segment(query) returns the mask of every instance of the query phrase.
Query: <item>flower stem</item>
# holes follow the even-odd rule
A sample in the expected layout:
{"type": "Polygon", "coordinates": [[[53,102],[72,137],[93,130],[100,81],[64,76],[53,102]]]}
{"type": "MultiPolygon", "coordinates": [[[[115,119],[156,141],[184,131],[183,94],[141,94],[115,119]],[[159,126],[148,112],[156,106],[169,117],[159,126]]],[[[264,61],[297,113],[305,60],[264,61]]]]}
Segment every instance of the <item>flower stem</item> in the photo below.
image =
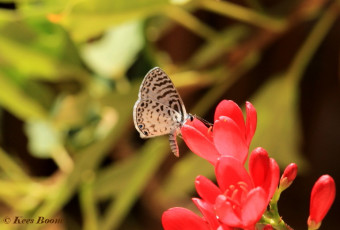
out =
{"type": "Polygon", "coordinates": [[[262,217],[261,223],[270,224],[274,229],[279,230],[292,230],[292,228],[283,221],[279,214],[278,209],[278,201],[280,197],[280,195],[283,190],[279,187],[275,192],[272,199],[271,200],[269,206],[270,207],[269,209],[262,217]]]}
{"type": "Polygon", "coordinates": [[[286,21],[280,17],[280,19],[271,17],[262,13],[257,12],[253,10],[243,7],[242,6],[225,1],[221,1],[201,0],[198,4],[204,9],[209,10],[216,13],[247,23],[272,31],[283,31],[286,27],[286,21]]]}

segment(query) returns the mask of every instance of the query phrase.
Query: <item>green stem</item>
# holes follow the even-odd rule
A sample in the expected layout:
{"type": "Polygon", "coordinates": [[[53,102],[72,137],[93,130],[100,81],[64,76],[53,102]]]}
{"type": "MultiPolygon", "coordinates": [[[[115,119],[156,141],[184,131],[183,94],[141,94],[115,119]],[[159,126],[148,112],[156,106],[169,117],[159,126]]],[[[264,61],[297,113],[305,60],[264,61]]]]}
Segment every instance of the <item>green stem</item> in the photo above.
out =
{"type": "Polygon", "coordinates": [[[286,21],[279,19],[274,19],[270,17],[263,14],[260,14],[255,11],[246,8],[226,1],[200,0],[199,5],[203,8],[228,17],[247,23],[272,31],[276,31],[278,32],[284,30],[286,27],[286,21]]]}
{"type": "Polygon", "coordinates": [[[310,33],[307,37],[307,39],[302,46],[295,57],[290,67],[287,72],[287,76],[292,80],[297,80],[300,78],[310,62],[314,54],[317,50],[323,40],[328,33],[337,18],[339,14],[339,2],[334,2],[326,11],[321,18],[316,24],[310,33]]]}
{"type": "Polygon", "coordinates": [[[30,181],[30,179],[29,177],[16,162],[14,162],[10,156],[1,148],[0,149],[0,167],[10,178],[14,180],[25,181],[30,181]]]}
{"type": "Polygon", "coordinates": [[[262,6],[259,1],[255,0],[246,0],[246,1],[250,7],[251,7],[256,10],[260,11],[264,11],[263,7],[262,6]]]}
{"type": "Polygon", "coordinates": [[[278,207],[278,201],[283,190],[279,187],[275,192],[272,199],[271,200],[269,205],[270,207],[269,211],[268,211],[264,214],[262,218],[262,222],[266,224],[269,224],[275,228],[273,229],[282,230],[291,230],[292,228],[285,223],[282,219],[279,214],[278,207]]]}
{"type": "Polygon", "coordinates": [[[207,40],[212,40],[219,35],[215,31],[192,15],[185,10],[179,7],[175,6],[169,6],[168,8],[167,6],[163,12],[170,18],[188,29],[199,36],[207,40]]]}
{"type": "Polygon", "coordinates": [[[94,230],[98,229],[98,212],[96,206],[96,201],[94,198],[94,188],[93,184],[94,180],[94,176],[90,175],[82,185],[80,189],[80,203],[84,221],[84,224],[83,229],[86,230],[94,230]]]}
{"type": "Polygon", "coordinates": [[[100,229],[107,230],[117,229],[130,209],[133,204],[139,196],[143,189],[146,185],[151,177],[155,172],[158,168],[161,163],[168,154],[168,141],[164,139],[162,141],[159,139],[149,140],[148,142],[138,155],[140,156],[140,159],[134,170],[134,171],[128,179],[128,181],[125,187],[121,189],[120,193],[112,200],[104,215],[103,219],[99,222],[101,223],[100,229]]]}

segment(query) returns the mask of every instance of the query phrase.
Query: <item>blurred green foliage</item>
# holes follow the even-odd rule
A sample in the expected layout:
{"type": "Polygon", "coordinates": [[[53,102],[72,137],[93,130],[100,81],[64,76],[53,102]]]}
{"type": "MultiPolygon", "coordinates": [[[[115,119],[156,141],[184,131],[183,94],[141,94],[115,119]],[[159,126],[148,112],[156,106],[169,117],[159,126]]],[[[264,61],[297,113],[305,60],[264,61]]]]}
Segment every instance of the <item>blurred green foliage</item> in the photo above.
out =
{"type": "Polygon", "coordinates": [[[183,153],[185,147],[181,145],[181,156],[178,160],[168,154],[170,149],[166,137],[159,137],[145,142],[140,140],[132,124],[132,110],[143,75],[153,66],[160,66],[170,75],[186,102],[189,111],[204,117],[208,114],[212,115],[215,105],[226,96],[231,88],[261,63],[261,55],[270,44],[293,30],[296,26],[311,23],[310,28],[285,69],[279,68],[259,83],[254,93],[249,93],[250,83],[239,93],[237,98],[227,98],[244,104],[244,100],[250,100],[258,110],[258,128],[251,147],[262,146],[283,166],[291,162],[297,162],[302,170],[307,168],[308,164],[299,153],[299,143],[301,135],[297,101],[299,82],[308,64],[338,15],[339,2],[319,1],[279,1],[269,4],[264,1],[251,0],[243,1],[240,5],[225,1],[203,0],[113,0],[58,0],[6,0],[0,2],[0,116],[1,120],[0,153],[0,197],[1,203],[0,216],[35,218],[42,216],[46,218],[62,217],[64,221],[57,226],[32,224],[28,225],[1,224],[1,229],[108,229],[160,229],[161,212],[172,206],[187,206],[194,191],[194,178],[200,174],[213,178],[213,167],[192,153],[183,153]],[[13,126],[13,133],[23,133],[25,137],[9,135],[5,117],[15,117],[14,123],[19,124],[21,128],[13,126]],[[133,214],[136,202],[141,203],[148,221],[133,214]],[[49,173],[42,173],[42,168],[32,166],[31,161],[38,161],[43,169],[47,163],[51,169],[49,173]]]}

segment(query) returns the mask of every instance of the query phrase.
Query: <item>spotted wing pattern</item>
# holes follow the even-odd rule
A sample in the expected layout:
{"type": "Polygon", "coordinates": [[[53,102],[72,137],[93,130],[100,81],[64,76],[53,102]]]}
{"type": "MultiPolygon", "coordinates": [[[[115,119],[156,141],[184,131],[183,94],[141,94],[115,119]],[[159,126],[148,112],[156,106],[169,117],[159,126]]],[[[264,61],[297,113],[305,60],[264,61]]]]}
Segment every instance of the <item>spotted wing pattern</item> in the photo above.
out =
{"type": "Polygon", "coordinates": [[[156,67],[149,71],[146,75],[141,85],[137,101],[134,106],[133,114],[134,122],[136,128],[142,138],[146,138],[163,135],[169,135],[170,146],[173,153],[177,156],[179,155],[177,146],[176,135],[180,132],[180,128],[190,116],[186,112],[184,105],[177,91],[172,82],[165,72],[158,67],[156,67]]]}
{"type": "Polygon", "coordinates": [[[181,126],[182,115],[173,109],[157,101],[150,99],[143,99],[137,101],[135,105],[134,112],[134,121],[136,128],[139,132],[142,138],[146,138],[163,135],[170,134],[174,130],[175,130],[181,126]]]}

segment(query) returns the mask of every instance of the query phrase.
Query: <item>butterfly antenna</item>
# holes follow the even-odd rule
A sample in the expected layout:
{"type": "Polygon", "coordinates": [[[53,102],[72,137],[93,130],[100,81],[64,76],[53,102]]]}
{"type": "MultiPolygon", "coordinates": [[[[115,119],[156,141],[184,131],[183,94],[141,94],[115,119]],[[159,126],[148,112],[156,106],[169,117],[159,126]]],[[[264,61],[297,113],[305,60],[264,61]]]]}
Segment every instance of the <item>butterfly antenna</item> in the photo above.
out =
{"type": "Polygon", "coordinates": [[[213,124],[202,118],[196,115],[194,115],[195,118],[199,120],[203,123],[208,127],[212,127],[213,125],[213,124]]]}

